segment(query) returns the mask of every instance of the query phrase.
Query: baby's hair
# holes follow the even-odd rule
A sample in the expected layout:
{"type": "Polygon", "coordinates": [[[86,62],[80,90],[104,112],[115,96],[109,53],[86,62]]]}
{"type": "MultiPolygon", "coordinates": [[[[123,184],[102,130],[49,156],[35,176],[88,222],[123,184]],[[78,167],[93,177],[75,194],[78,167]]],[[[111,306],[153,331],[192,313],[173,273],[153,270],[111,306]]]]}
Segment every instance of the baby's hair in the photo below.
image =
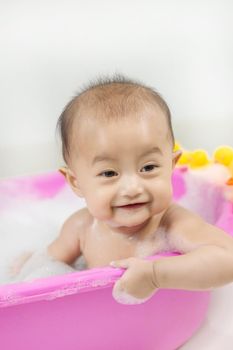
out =
{"type": "Polygon", "coordinates": [[[77,93],[65,107],[57,122],[57,128],[60,133],[62,144],[62,152],[64,160],[67,163],[70,153],[70,147],[72,135],[72,127],[74,118],[83,118],[88,110],[96,119],[109,120],[118,120],[121,118],[126,117],[131,112],[137,113],[142,107],[149,104],[159,106],[164,113],[167,120],[170,135],[173,146],[174,144],[174,137],[171,120],[171,114],[168,105],[159,93],[155,89],[144,84],[136,80],[130,79],[120,74],[117,74],[111,77],[102,77],[90,82],[77,93]]]}

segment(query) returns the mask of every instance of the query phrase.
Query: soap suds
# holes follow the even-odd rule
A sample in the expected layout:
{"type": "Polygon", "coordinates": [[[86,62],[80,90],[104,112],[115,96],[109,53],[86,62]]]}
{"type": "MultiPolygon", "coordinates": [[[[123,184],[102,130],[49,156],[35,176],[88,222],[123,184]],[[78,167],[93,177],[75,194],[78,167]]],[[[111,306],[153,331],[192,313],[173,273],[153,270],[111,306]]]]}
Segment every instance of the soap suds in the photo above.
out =
{"type": "Polygon", "coordinates": [[[116,282],[113,288],[112,293],[113,298],[119,303],[127,305],[136,305],[144,303],[151,298],[154,293],[155,295],[155,292],[154,292],[149,296],[147,298],[141,299],[135,297],[126,292],[127,291],[122,290],[118,283],[119,282],[116,282]]]}
{"type": "Polygon", "coordinates": [[[74,212],[85,206],[85,202],[81,199],[75,196],[68,186],[65,186],[62,191],[52,198],[39,200],[31,198],[22,198],[4,195],[6,201],[0,211],[0,284],[16,282],[10,274],[10,266],[15,263],[13,262],[23,254],[29,251],[34,252],[33,259],[29,261],[22,271],[19,277],[32,279],[45,276],[66,273],[72,270],[83,269],[84,263],[82,258],[77,260],[71,267],[58,261],[49,260],[48,256],[42,253],[42,250],[52,242],[59,234],[60,229],[65,220],[74,212]],[[37,261],[37,266],[36,271],[32,272],[35,261],[37,261]]]}

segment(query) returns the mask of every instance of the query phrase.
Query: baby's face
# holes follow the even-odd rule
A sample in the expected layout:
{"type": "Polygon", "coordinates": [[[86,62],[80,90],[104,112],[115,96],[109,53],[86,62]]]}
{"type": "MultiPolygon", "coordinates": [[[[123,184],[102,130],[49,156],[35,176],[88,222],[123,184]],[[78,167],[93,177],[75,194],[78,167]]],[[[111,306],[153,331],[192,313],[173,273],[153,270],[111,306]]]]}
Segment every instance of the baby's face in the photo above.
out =
{"type": "Polygon", "coordinates": [[[170,204],[172,196],[171,176],[173,167],[173,159],[172,144],[165,116],[160,110],[143,111],[143,118],[136,120],[129,116],[122,120],[103,123],[95,120],[84,121],[77,136],[78,142],[77,145],[74,136],[72,144],[71,167],[75,180],[72,187],[77,194],[85,198],[90,213],[96,218],[114,227],[130,227],[142,224],[153,216],[162,214],[170,204]]]}

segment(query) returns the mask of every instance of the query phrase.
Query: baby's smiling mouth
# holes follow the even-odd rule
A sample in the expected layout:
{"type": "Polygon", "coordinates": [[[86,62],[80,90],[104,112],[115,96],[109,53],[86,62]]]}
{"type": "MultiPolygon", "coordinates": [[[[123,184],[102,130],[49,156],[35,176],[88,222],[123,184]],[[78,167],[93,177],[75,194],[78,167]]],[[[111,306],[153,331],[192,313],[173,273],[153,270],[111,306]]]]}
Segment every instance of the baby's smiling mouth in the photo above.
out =
{"type": "Polygon", "coordinates": [[[121,206],[117,206],[117,208],[126,209],[128,210],[135,209],[139,208],[145,205],[146,204],[148,203],[146,202],[142,202],[144,203],[135,203],[121,206]]]}

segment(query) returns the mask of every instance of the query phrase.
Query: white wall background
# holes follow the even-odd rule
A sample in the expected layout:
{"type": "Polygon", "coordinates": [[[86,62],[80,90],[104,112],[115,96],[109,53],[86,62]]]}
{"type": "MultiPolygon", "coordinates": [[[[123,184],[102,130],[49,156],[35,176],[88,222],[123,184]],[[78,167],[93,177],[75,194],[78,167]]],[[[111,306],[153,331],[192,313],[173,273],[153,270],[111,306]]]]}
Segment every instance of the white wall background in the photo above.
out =
{"type": "Polygon", "coordinates": [[[59,150],[55,137],[55,127],[58,116],[65,105],[79,87],[89,80],[101,74],[108,74],[119,72],[140,80],[155,87],[166,99],[171,109],[176,137],[185,147],[193,149],[203,147],[211,153],[219,144],[233,144],[233,2],[229,0],[92,0],[17,0],[0,0],[0,177],[35,173],[57,168],[62,162],[59,156],[59,150]]]}

